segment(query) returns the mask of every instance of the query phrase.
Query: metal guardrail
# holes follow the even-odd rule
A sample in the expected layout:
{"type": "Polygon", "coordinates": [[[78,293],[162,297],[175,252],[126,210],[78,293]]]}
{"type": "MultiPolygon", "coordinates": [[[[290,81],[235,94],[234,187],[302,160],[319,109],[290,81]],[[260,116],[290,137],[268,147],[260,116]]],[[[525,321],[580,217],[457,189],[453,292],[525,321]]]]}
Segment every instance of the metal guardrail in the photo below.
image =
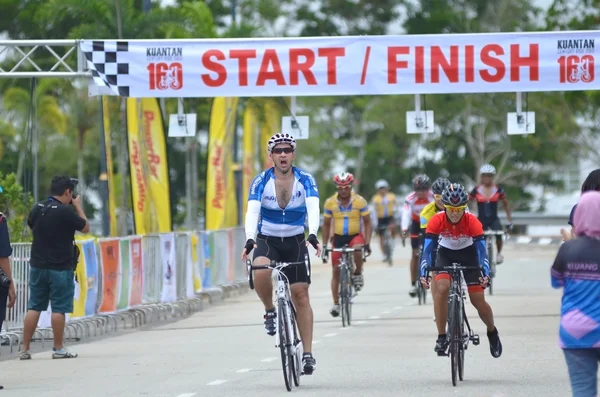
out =
{"type": "MultiPolygon", "coordinates": [[[[245,240],[243,228],[233,228],[225,230],[177,233],[77,241],[81,254],[76,274],[77,278],[76,296],[74,300],[74,313],[68,317],[64,338],[77,341],[82,338],[102,335],[120,328],[133,328],[163,319],[187,316],[202,309],[205,296],[236,285],[247,280],[245,265],[238,259],[240,248],[245,240]]],[[[17,292],[17,301],[14,307],[8,310],[2,335],[10,340],[10,349],[22,342],[23,324],[29,297],[29,262],[31,245],[27,243],[14,243],[11,261],[12,270],[17,292]]],[[[50,307],[41,317],[34,339],[43,342],[52,338],[52,330],[49,323],[50,307]]]]}

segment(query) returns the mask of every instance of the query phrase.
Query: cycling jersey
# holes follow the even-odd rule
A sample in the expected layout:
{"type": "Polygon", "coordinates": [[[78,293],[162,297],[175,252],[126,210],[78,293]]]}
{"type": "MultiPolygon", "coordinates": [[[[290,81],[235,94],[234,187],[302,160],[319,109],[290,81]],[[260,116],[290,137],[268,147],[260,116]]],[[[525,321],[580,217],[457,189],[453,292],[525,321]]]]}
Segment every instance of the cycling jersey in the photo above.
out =
{"type": "Polygon", "coordinates": [[[372,205],[378,219],[387,218],[391,218],[394,216],[397,205],[397,196],[393,193],[389,192],[384,195],[379,194],[375,194],[372,199],[372,205]]]}
{"type": "Polygon", "coordinates": [[[425,229],[427,226],[431,218],[436,214],[442,210],[439,209],[434,201],[430,203],[424,207],[420,214],[420,225],[421,229],[425,229]]]}
{"type": "Polygon", "coordinates": [[[343,207],[339,202],[337,193],[326,200],[324,207],[324,218],[334,218],[334,235],[354,235],[360,233],[362,229],[361,217],[370,215],[370,212],[367,201],[361,196],[352,192],[348,207],[343,207]]]}
{"type": "Polygon", "coordinates": [[[402,217],[401,224],[402,230],[408,230],[409,224],[412,218],[413,223],[420,224],[420,214],[424,207],[430,203],[434,201],[434,196],[432,191],[429,191],[425,198],[419,198],[414,191],[408,195],[405,200],[402,217]]]}
{"type": "Polygon", "coordinates": [[[493,220],[498,218],[498,202],[506,198],[503,188],[497,185],[493,185],[491,189],[490,197],[485,196],[483,185],[478,185],[469,193],[469,200],[476,200],[478,207],[478,219],[493,220]]]}
{"type": "Polygon", "coordinates": [[[246,239],[254,239],[257,231],[264,236],[281,237],[289,237],[304,234],[306,220],[308,216],[308,224],[309,234],[317,234],[320,221],[319,196],[315,179],[311,174],[296,167],[291,167],[295,179],[290,200],[284,209],[280,208],[276,195],[274,167],[259,174],[252,182],[249,194],[245,225],[246,239]]]}
{"type": "Polygon", "coordinates": [[[450,221],[444,211],[433,216],[429,222],[426,229],[421,266],[421,275],[425,276],[426,269],[432,261],[432,254],[437,244],[447,249],[455,251],[461,250],[475,244],[478,260],[485,276],[489,275],[489,264],[487,256],[482,224],[473,214],[465,212],[459,222],[455,224],[450,221]]]}

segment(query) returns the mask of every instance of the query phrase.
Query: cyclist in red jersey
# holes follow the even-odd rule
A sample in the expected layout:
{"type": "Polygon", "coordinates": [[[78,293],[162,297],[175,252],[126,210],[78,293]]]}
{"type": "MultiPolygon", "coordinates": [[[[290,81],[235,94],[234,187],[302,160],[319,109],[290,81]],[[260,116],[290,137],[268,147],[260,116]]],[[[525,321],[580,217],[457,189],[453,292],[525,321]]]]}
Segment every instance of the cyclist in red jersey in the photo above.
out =
{"type": "Polygon", "coordinates": [[[413,181],[414,192],[410,193],[406,198],[404,204],[401,222],[401,227],[404,238],[410,233],[412,252],[410,263],[411,287],[408,294],[412,297],[416,297],[417,293],[418,271],[418,263],[420,236],[421,231],[420,224],[420,214],[425,206],[434,201],[434,197],[433,193],[430,189],[431,183],[428,175],[417,175],[413,181]]]}
{"type": "MultiPolygon", "coordinates": [[[[478,208],[478,218],[482,223],[484,230],[502,231],[502,225],[498,216],[498,204],[501,200],[509,222],[507,226],[508,230],[512,229],[512,217],[507,198],[503,188],[501,186],[494,184],[494,177],[496,173],[495,167],[490,164],[484,164],[480,169],[481,183],[472,190],[469,195],[469,200],[476,200],[478,208]]],[[[501,253],[503,245],[502,235],[496,235],[497,254],[496,263],[500,265],[503,261],[503,256],[501,253]]]]}
{"type": "MultiPolygon", "coordinates": [[[[482,224],[474,215],[465,211],[468,203],[468,194],[462,185],[455,183],[448,186],[442,193],[442,202],[446,210],[433,216],[427,225],[424,243],[421,267],[421,282],[424,288],[429,288],[429,281],[426,277],[426,269],[431,266],[433,252],[438,247],[435,266],[440,267],[449,265],[453,262],[458,262],[465,266],[479,266],[481,271],[476,270],[462,271],[468,287],[469,299],[478,312],[480,317],[487,327],[487,333],[491,355],[496,358],[502,355],[502,345],[494,321],[493,311],[485,299],[484,289],[489,282],[489,266],[485,244],[482,224]]],[[[446,333],[446,324],[448,316],[448,299],[451,277],[447,272],[438,272],[434,275],[436,287],[434,299],[434,307],[438,336],[434,350],[441,356],[445,355],[449,344],[446,333]]]]}

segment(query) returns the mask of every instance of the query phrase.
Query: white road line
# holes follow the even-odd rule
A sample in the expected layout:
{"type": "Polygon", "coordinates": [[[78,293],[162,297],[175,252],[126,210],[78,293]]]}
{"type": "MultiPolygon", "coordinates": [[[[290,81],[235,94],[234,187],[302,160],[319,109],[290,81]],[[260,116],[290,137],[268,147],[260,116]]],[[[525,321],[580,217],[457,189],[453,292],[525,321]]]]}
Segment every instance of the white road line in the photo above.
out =
{"type": "Polygon", "coordinates": [[[337,333],[328,333],[330,334],[325,334],[324,337],[332,337],[337,335],[337,333]]]}
{"type": "Polygon", "coordinates": [[[245,369],[240,369],[235,372],[237,373],[247,373],[251,371],[252,369],[247,368],[245,369]]]}
{"type": "Polygon", "coordinates": [[[399,310],[403,308],[402,306],[397,306],[392,309],[396,310],[399,310]]]}
{"type": "Polygon", "coordinates": [[[364,321],[357,321],[353,323],[356,325],[366,324],[368,322],[364,321]]]}
{"type": "Polygon", "coordinates": [[[338,329],[342,330],[346,330],[350,329],[349,325],[348,327],[341,327],[338,329]]]}
{"type": "Polygon", "coordinates": [[[317,344],[321,342],[320,340],[313,340],[312,344],[313,342],[313,344],[317,344]]]}
{"type": "Polygon", "coordinates": [[[262,360],[260,361],[262,362],[271,362],[276,360],[278,358],[266,358],[262,360]]]}
{"type": "Polygon", "coordinates": [[[388,310],[384,311],[383,310],[382,314],[389,314],[392,312],[390,311],[386,311],[388,310]]]}
{"type": "Polygon", "coordinates": [[[369,317],[369,319],[378,319],[381,317],[379,316],[373,316],[369,317]]]}
{"type": "Polygon", "coordinates": [[[205,385],[209,386],[213,386],[220,385],[228,381],[226,380],[216,380],[211,382],[210,382],[205,385]]]}
{"type": "Polygon", "coordinates": [[[177,396],[178,397],[192,397],[196,395],[198,393],[184,393],[177,396]]]}

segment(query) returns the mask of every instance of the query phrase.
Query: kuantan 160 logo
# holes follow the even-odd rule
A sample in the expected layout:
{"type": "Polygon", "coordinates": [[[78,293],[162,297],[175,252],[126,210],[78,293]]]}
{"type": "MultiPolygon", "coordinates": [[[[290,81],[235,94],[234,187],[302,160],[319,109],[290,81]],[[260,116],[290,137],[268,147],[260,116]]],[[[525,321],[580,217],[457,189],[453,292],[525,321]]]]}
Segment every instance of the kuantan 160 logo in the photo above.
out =
{"type": "Polygon", "coordinates": [[[149,72],[149,86],[150,90],[164,90],[169,89],[178,90],[183,87],[183,69],[181,63],[177,62],[169,63],[160,62],[162,63],[150,63],[147,68],[149,72]]]}
{"type": "Polygon", "coordinates": [[[595,76],[594,55],[589,55],[577,56],[578,55],[561,56],[558,60],[560,67],[560,83],[575,83],[580,82],[589,83],[594,81],[595,76]]]}

